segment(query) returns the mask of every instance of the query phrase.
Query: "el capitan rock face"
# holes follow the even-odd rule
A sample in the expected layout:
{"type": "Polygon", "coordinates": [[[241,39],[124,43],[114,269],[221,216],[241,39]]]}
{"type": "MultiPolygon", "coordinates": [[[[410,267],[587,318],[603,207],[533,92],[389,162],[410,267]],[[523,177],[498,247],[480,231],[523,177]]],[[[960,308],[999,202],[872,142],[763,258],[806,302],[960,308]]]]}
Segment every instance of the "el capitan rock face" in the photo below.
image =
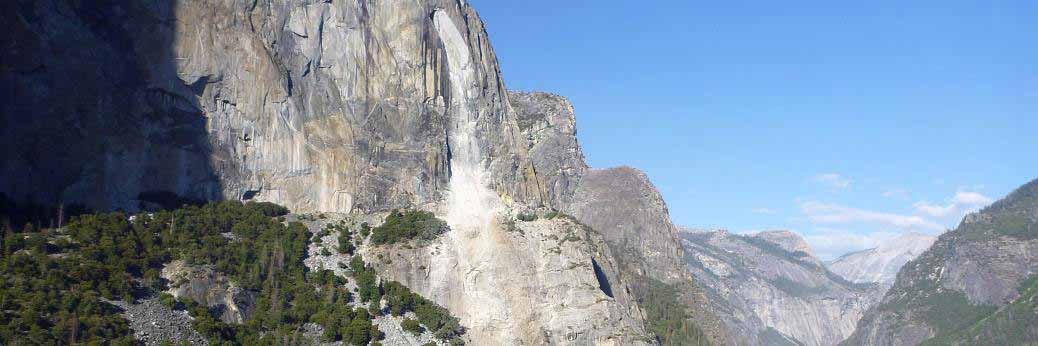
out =
{"type": "Polygon", "coordinates": [[[4,48],[1,138],[6,138],[0,168],[0,191],[14,199],[42,203],[77,203],[100,209],[137,209],[141,193],[166,192],[194,199],[244,198],[276,202],[298,211],[376,210],[439,201],[450,177],[449,125],[458,108],[450,107],[453,87],[463,92],[476,120],[484,166],[491,172],[493,189],[514,200],[539,203],[540,196],[494,55],[478,15],[462,1],[381,2],[355,1],[168,1],[90,4],[48,0],[5,2],[2,16],[11,28],[0,36],[4,48]],[[453,85],[445,41],[434,23],[435,11],[451,24],[468,61],[455,62],[471,75],[464,85],[453,85]]]}
{"type": "Polygon", "coordinates": [[[661,197],[643,173],[628,168],[589,171],[576,140],[572,107],[563,98],[540,93],[508,94],[480,17],[463,1],[437,0],[402,2],[337,1],[167,1],[87,4],[55,0],[20,1],[2,3],[0,17],[12,27],[0,36],[2,46],[0,137],[5,140],[0,161],[0,193],[21,202],[82,204],[100,210],[128,210],[185,199],[247,199],[279,203],[297,212],[349,212],[367,215],[397,207],[418,207],[445,213],[452,226],[461,226],[451,193],[464,176],[464,187],[492,192],[475,196],[497,200],[483,216],[503,227],[516,210],[544,206],[574,214],[580,222],[597,226],[574,241],[552,246],[545,241],[567,240],[573,228],[542,221],[518,236],[499,229],[448,233],[440,247],[426,249],[409,262],[438,270],[423,280],[408,278],[411,269],[384,267],[384,276],[400,278],[467,319],[482,340],[533,342],[567,340],[569,333],[556,328],[593,328],[573,333],[588,341],[626,344],[652,341],[645,333],[645,317],[634,298],[648,292],[631,281],[645,276],[681,288],[682,302],[714,342],[726,344],[724,328],[713,318],[690,276],[680,268],[680,246],[661,197]],[[481,314],[466,303],[506,301],[487,316],[498,318],[519,307],[540,307],[507,326],[475,325],[481,314]],[[635,206],[633,218],[619,224],[612,214],[635,206]]]}

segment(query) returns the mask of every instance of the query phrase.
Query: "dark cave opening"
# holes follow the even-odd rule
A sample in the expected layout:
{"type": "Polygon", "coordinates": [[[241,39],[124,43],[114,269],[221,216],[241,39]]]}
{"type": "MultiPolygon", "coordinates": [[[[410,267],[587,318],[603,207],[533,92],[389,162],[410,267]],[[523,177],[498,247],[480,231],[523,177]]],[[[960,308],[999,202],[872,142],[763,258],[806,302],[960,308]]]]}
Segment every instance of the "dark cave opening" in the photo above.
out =
{"type": "Polygon", "coordinates": [[[599,284],[600,289],[608,296],[613,299],[614,297],[611,286],[606,275],[602,269],[596,261],[592,258],[592,264],[595,276],[599,284]]]}

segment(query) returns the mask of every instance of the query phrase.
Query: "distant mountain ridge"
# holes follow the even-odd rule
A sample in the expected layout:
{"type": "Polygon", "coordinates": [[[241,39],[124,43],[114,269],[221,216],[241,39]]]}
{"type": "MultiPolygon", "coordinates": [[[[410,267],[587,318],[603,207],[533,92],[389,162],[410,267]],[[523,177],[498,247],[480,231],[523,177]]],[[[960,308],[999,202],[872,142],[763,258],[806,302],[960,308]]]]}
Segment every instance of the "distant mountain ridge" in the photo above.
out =
{"type": "Polygon", "coordinates": [[[734,234],[724,230],[700,231],[684,229],[680,234],[687,268],[709,295],[714,308],[732,331],[744,337],[740,344],[755,345],[834,345],[850,335],[859,319],[871,305],[880,298],[883,289],[879,285],[852,283],[826,269],[822,262],[813,256],[807,243],[795,233],[787,231],[767,231],[750,234],[734,234]]]}
{"type": "Polygon", "coordinates": [[[810,246],[804,239],[794,232],[783,230],[768,230],[754,233],[751,234],[753,237],[768,241],[777,245],[789,252],[794,253],[800,252],[813,256],[810,246]]]}
{"type": "Polygon", "coordinates": [[[986,344],[999,345],[1032,343],[1038,339],[1038,305],[1035,301],[1035,281],[1038,274],[1038,179],[1022,186],[1005,198],[976,213],[967,215],[957,228],[940,236],[927,251],[904,266],[898,274],[894,284],[881,301],[862,318],[856,331],[844,344],[851,345],[963,345],[986,344]]]}
{"type": "Polygon", "coordinates": [[[877,247],[847,254],[826,263],[830,270],[853,282],[863,283],[878,282],[888,287],[892,285],[898,272],[904,264],[922,254],[937,238],[933,236],[917,233],[906,233],[892,239],[888,240],[877,247]]]}

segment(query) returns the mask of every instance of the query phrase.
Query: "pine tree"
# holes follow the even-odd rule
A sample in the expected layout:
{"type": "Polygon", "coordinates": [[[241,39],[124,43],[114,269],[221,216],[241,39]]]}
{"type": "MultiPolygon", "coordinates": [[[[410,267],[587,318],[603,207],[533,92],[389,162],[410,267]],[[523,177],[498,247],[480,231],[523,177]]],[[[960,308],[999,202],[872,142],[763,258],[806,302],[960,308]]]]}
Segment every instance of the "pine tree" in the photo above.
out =
{"type": "Polygon", "coordinates": [[[370,315],[364,309],[360,309],[347,328],[344,336],[350,344],[357,345],[366,345],[371,339],[371,322],[370,315]]]}

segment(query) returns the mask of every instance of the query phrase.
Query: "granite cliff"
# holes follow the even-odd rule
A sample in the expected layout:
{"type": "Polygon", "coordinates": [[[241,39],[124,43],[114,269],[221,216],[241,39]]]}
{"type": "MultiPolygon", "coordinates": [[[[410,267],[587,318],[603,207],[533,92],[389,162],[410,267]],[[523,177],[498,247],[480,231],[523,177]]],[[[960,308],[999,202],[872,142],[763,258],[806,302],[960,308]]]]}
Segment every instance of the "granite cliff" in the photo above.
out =
{"type": "Polygon", "coordinates": [[[513,200],[539,202],[540,197],[496,61],[479,17],[472,8],[458,1],[380,2],[358,1],[181,1],[83,2],[49,0],[4,2],[2,15],[8,27],[3,36],[2,115],[3,158],[0,162],[0,191],[16,200],[43,203],[77,203],[96,208],[134,210],[157,195],[196,199],[251,199],[275,202],[301,212],[322,211],[377,210],[439,201],[450,180],[450,123],[460,110],[449,105],[462,94],[471,112],[492,189],[513,200]],[[451,79],[463,70],[467,80],[451,79]]]}

